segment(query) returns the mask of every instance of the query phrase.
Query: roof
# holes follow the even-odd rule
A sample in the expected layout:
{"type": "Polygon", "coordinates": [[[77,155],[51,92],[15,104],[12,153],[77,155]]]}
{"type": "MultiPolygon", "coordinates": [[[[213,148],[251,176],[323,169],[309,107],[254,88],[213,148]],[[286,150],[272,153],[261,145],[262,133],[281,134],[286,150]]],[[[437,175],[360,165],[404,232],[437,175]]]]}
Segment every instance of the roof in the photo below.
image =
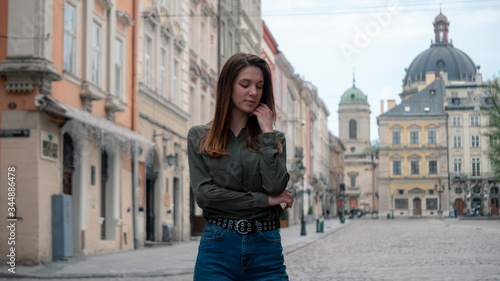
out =
{"type": "Polygon", "coordinates": [[[425,76],[427,72],[438,73],[441,71],[448,73],[448,80],[472,80],[477,72],[476,65],[468,55],[462,51],[450,45],[432,45],[431,47],[418,55],[412,62],[406,73],[404,80],[404,84],[407,85],[417,81],[425,81],[425,76]]]}
{"type": "Polygon", "coordinates": [[[353,87],[345,91],[341,98],[341,100],[340,104],[354,104],[359,103],[368,104],[367,100],[367,96],[359,89],[354,86],[353,87]]]}
{"type": "Polygon", "coordinates": [[[445,89],[444,80],[439,79],[429,85],[424,89],[414,94],[406,100],[404,100],[398,105],[381,115],[379,117],[416,117],[439,116],[445,116],[446,114],[444,109],[445,89]]]}

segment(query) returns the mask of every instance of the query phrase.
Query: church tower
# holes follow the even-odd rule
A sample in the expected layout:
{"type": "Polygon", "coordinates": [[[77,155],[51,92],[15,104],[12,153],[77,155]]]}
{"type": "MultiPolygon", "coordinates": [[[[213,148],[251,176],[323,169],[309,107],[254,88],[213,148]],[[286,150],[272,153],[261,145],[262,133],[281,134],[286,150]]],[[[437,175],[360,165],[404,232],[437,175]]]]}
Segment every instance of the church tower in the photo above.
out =
{"type": "Polygon", "coordinates": [[[345,185],[346,189],[344,199],[348,210],[356,208],[362,209],[367,212],[372,212],[374,209],[374,168],[371,150],[370,133],[370,107],[367,101],[367,96],[359,89],[355,85],[355,80],[353,77],[353,87],[345,91],[341,99],[339,106],[339,136],[346,149],[344,157],[345,185]]]}

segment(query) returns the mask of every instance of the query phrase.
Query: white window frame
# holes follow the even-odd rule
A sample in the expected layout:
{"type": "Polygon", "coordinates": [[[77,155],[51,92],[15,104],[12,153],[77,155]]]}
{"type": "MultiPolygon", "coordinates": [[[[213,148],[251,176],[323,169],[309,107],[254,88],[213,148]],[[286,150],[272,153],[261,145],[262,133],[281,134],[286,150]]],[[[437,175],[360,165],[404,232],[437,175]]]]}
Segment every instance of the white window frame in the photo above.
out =
{"type": "Polygon", "coordinates": [[[392,145],[401,145],[402,141],[401,143],[402,140],[401,139],[401,132],[399,131],[392,131],[392,141],[391,139],[392,145]],[[396,134],[400,135],[398,137],[398,141],[400,142],[396,143],[394,142],[395,138],[395,136],[394,138],[395,134],[396,134]]]}
{"type": "Polygon", "coordinates": [[[410,131],[409,134],[409,144],[412,145],[419,145],[420,143],[420,136],[419,131],[410,131]],[[412,133],[416,133],[417,139],[416,143],[413,143],[412,133]]]}
{"type": "Polygon", "coordinates": [[[428,172],[427,170],[428,175],[437,175],[439,173],[438,162],[437,160],[430,160],[427,162],[427,166],[428,170],[427,168],[428,172]],[[432,162],[436,162],[436,172],[431,174],[430,167],[430,163],[432,162]]]}
{"type": "Polygon", "coordinates": [[[120,99],[123,100],[126,95],[126,90],[124,82],[125,72],[124,74],[125,69],[124,52],[124,40],[118,36],[115,39],[115,52],[114,56],[115,76],[115,87],[114,91],[116,96],[120,99]],[[118,51],[120,52],[119,57],[118,56],[118,51]],[[117,46],[119,42],[120,46],[117,46]]]}
{"type": "Polygon", "coordinates": [[[461,125],[461,116],[452,116],[452,126],[455,127],[460,127],[461,125]]]}
{"type": "Polygon", "coordinates": [[[471,147],[480,147],[480,139],[479,135],[472,135],[471,138],[471,147]]]}
{"type": "Polygon", "coordinates": [[[418,160],[410,160],[410,175],[420,175],[421,173],[420,161],[418,160]],[[417,164],[418,169],[418,173],[413,173],[413,163],[416,162],[417,164]]]}
{"type": "Polygon", "coordinates": [[[103,69],[104,64],[103,51],[105,49],[103,37],[104,26],[102,22],[98,20],[94,19],[92,23],[92,53],[91,66],[92,64],[91,71],[91,82],[98,87],[104,88],[103,82],[103,77],[104,73],[103,69]],[[98,45],[95,44],[96,34],[95,36],[96,27],[100,28],[99,29],[99,34],[97,35],[98,45]],[[95,55],[98,55],[97,60],[98,66],[95,65],[96,61],[95,55]]]}
{"type": "Polygon", "coordinates": [[[179,101],[180,83],[179,77],[180,71],[180,63],[178,59],[174,57],[172,68],[173,69],[172,74],[172,103],[178,105],[179,101]]]}
{"type": "Polygon", "coordinates": [[[144,45],[144,84],[150,88],[154,87],[153,86],[153,64],[154,58],[153,60],[154,52],[154,41],[153,36],[149,35],[150,34],[145,34],[144,45]]]}
{"type": "Polygon", "coordinates": [[[402,169],[402,163],[404,163],[400,160],[395,160],[391,161],[392,163],[391,172],[394,177],[394,175],[401,176],[403,174],[402,169]],[[399,173],[397,174],[393,172],[395,172],[394,168],[395,170],[395,165],[394,165],[397,161],[399,164],[399,173]]]}
{"type": "Polygon", "coordinates": [[[437,145],[438,143],[438,135],[436,130],[431,130],[427,131],[427,144],[430,145],[437,145]],[[430,142],[431,138],[430,139],[431,133],[434,133],[434,143],[432,143],[430,142]]]}
{"type": "Polygon", "coordinates": [[[481,174],[480,163],[481,165],[481,158],[477,157],[473,157],[471,160],[471,169],[472,177],[479,177],[481,174]]]}
{"type": "Polygon", "coordinates": [[[453,136],[453,147],[456,148],[461,148],[462,146],[462,136],[453,136]]]}
{"type": "Polygon", "coordinates": [[[80,34],[80,12],[81,10],[79,2],[71,1],[65,1],[63,9],[64,32],[63,37],[63,69],[68,72],[74,75],[79,75],[79,60],[80,56],[79,54],[80,50],[79,46],[80,42],[78,34],[80,34]],[[74,14],[73,15],[73,30],[66,29],[66,7],[69,6],[73,9],[74,14]],[[71,54],[67,54],[68,47],[66,45],[66,36],[72,37],[73,43],[73,47],[71,51],[71,54]],[[71,61],[71,65],[68,70],[66,66],[66,61],[67,55],[71,61]]]}
{"type": "Polygon", "coordinates": [[[479,115],[471,115],[470,118],[470,126],[473,127],[479,126],[479,115]]]}
{"type": "Polygon", "coordinates": [[[162,47],[160,53],[160,76],[161,82],[160,91],[160,95],[166,98],[167,98],[168,86],[168,53],[167,49],[162,47]]]}
{"type": "Polygon", "coordinates": [[[453,171],[455,176],[458,176],[463,173],[463,162],[462,158],[453,158],[453,171]]]}

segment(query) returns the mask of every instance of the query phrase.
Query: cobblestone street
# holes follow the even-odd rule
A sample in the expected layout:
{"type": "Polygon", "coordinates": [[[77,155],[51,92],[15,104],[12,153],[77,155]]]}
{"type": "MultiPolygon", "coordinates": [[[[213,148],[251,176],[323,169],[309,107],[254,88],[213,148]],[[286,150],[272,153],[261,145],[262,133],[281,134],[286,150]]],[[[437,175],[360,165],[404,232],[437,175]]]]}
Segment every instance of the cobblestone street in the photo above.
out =
{"type": "MultiPolygon", "coordinates": [[[[500,280],[500,221],[447,219],[441,220],[430,219],[392,220],[373,220],[368,218],[354,220],[348,225],[332,234],[287,254],[284,258],[291,281],[308,280],[316,281],[323,280],[398,280],[440,280],[466,281],[477,280],[500,280]]],[[[177,281],[185,281],[192,280],[192,274],[174,276],[154,277],[91,278],[85,280],[114,281],[112,280],[139,281],[143,280],[152,281],[168,280],[177,281]]],[[[83,279],[63,279],[67,281],[75,281],[83,279]]],[[[24,280],[41,280],[39,279],[20,279],[24,280]]],[[[61,279],[43,279],[47,280],[63,280],[61,279]]]]}
{"type": "Polygon", "coordinates": [[[454,219],[436,220],[419,219],[405,220],[373,220],[367,219],[358,221],[345,228],[285,257],[290,280],[500,280],[500,221],[463,221],[454,219]]]}

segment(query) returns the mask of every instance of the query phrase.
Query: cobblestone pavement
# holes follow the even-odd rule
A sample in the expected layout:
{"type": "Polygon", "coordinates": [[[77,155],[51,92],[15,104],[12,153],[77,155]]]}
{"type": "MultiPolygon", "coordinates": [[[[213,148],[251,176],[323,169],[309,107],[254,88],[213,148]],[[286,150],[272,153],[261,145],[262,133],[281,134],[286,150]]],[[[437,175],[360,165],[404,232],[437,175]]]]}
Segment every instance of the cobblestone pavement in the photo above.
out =
{"type": "Polygon", "coordinates": [[[407,220],[360,220],[337,232],[313,243],[285,257],[290,280],[427,280],[500,280],[500,221],[464,221],[453,219],[436,220],[420,219],[407,220]]]}
{"type": "MultiPolygon", "coordinates": [[[[359,219],[342,229],[313,243],[287,254],[284,258],[291,281],[308,280],[318,281],[323,280],[385,280],[389,281],[414,280],[451,280],[455,281],[488,280],[500,280],[500,221],[463,221],[454,219],[434,220],[436,219],[383,220],[359,219]]],[[[193,280],[191,275],[167,277],[141,277],[86,279],[84,280],[112,281],[116,280],[125,281],[158,281],[162,280],[183,281],[193,280]]],[[[67,281],[77,281],[83,279],[63,279],[67,281]]],[[[41,280],[39,279],[20,279],[24,280],[41,280]]]]}

